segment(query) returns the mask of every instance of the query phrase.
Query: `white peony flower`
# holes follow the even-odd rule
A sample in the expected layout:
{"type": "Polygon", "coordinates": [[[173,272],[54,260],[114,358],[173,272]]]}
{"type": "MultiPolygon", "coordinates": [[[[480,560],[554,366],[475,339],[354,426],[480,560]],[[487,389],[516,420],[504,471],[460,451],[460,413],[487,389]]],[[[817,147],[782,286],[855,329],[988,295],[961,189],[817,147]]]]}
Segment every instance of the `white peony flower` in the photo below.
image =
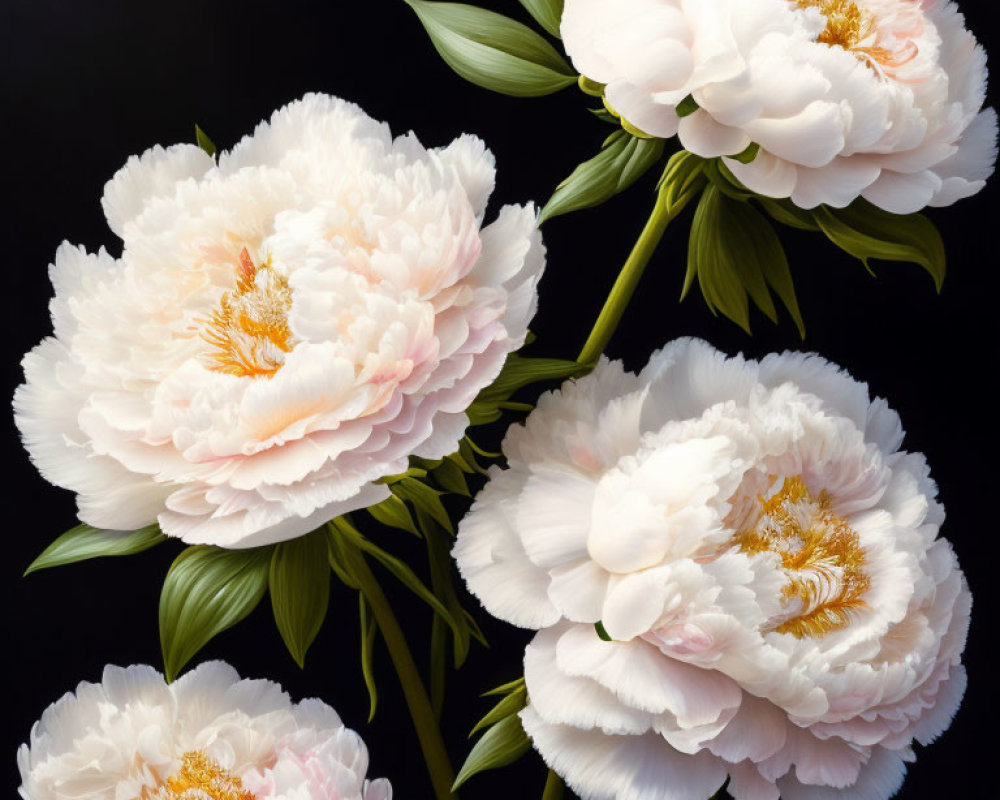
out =
{"type": "Polygon", "coordinates": [[[106,187],[103,204],[110,226],[125,242],[121,258],[62,245],[50,272],[56,293],[51,308],[55,332],[24,358],[26,381],[14,397],[16,420],[33,460],[47,480],[77,492],[81,520],[96,527],[125,530],[158,521],[165,533],[192,542],[242,548],[297,537],[337,515],[379,502],[389,495],[377,479],[405,471],[410,454],[436,460],[456,450],[467,423],[465,408],[498,373],[508,353],[523,344],[545,258],[533,207],[506,206],[491,225],[480,228],[494,181],[494,158],[475,137],[463,136],[444,149],[426,150],[412,134],[397,138],[351,103],[313,94],[280,110],[216,162],[195,145],[155,148],[129,162],[106,187]]]}
{"type": "Polygon", "coordinates": [[[926,206],[945,206],[979,191],[994,168],[998,124],[993,110],[982,111],[987,78],[986,55],[968,30],[954,2],[943,0],[566,0],[562,26],[564,44],[576,67],[590,79],[606,84],[605,99],[632,125],[654,136],[678,136],[685,149],[703,157],[736,156],[755,143],[761,150],[750,164],[726,158],[727,167],[752,191],[809,208],[822,204],[844,208],[860,195],[891,213],[912,213],[926,206]],[[676,107],[690,95],[700,108],[680,119],[676,107]]]}
{"type": "Polygon", "coordinates": [[[30,743],[19,748],[18,761],[22,782],[19,793],[24,800],[139,800],[391,800],[393,790],[386,779],[367,781],[368,753],[359,735],[345,727],[333,708],[316,699],[293,704],[279,686],[266,680],[241,680],[231,667],[221,662],[204,663],[169,686],[151,666],[106,667],[101,684],[84,682],[49,707],[32,730],[30,743]]]}
{"type": "Polygon", "coordinates": [[[587,377],[543,397],[523,427],[512,428],[503,444],[510,468],[496,469],[460,529],[454,555],[470,588],[492,614],[519,626],[540,629],[524,656],[529,705],[521,718],[538,751],[584,800],[705,800],[729,778],[728,792],[738,800],[885,800],[900,786],[913,742],[928,743],[947,727],[964,693],[963,651],[971,599],[951,546],[937,535],[944,516],[923,456],[900,451],[903,435],[898,416],[851,377],[817,356],[788,353],[757,362],[725,357],[702,341],[678,340],[657,354],[638,377],[605,360],[587,377]],[[597,622],[613,641],[601,640],[597,622]]]}

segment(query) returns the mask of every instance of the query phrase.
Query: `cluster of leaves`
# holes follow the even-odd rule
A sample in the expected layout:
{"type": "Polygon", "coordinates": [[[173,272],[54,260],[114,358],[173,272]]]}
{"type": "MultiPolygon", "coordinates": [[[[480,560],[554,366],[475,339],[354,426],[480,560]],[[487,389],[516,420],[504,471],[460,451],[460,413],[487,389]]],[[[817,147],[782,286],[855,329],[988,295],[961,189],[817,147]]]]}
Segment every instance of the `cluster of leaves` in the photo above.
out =
{"type": "Polygon", "coordinates": [[[806,331],[795,293],[789,264],[780,240],[768,218],[783,225],[822,234],[839,249],[859,260],[872,275],[871,259],[917,263],[926,269],[940,291],[947,267],[943,240],[933,223],[922,214],[898,215],[883,210],[860,198],[843,210],[822,205],[809,210],[799,208],[789,200],[766,198],[750,192],[738,182],[720,159],[704,161],[703,170],[708,179],[693,218],[689,241],[687,270],[682,297],[697,277],[703,296],[713,313],[720,312],[749,332],[749,298],[770,320],[777,322],[777,313],[769,292],[773,291],[790,312],[803,338],[806,331]]]}
{"type": "MultiPolygon", "coordinates": [[[[711,312],[723,314],[750,333],[750,301],[775,323],[779,320],[772,293],[782,302],[804,338],[805,328],[795,291],[788,258],[771,221],[801,230],[822,233],[838,248],[861,261],[872,274],[871,259],[912,262],[926,268],[940,291],[946,272],[946,257],[942,238],[933,223],[922,214],[894,215],[860,199],[843,209],[822,206],[809,210],[798,208],[790,200],[767,198],[750,192],[737,181],[721,159],[704,159],[682,150],[670,156],[657,183],[658,205],[654,211],[672,219],[694,198],[698,198],[690,230],[686,273],[681,294],[683,300],[696,280],[711,312]]],[[[607,138],[598,154],[578,167],[561,183],[542,212],[542,220],[601,204],[631,185],[660,162],[664,148],[663,140],[641,138],[620,129],[607,138]]]]}
{"type": "Polygon", "coordinates": [[[530,748],[530,741],[520,721],[519,712],[527,706],[528,698],[524,679],[520,678],[485,693],[483,696],[499,696],[500,700],[494,706],[474,727],[470,733],[470,737],[481,731],[486,731],[472,748],[454,782],[453,791],[478,773],[507,766],[523,756],[530,748]]]}

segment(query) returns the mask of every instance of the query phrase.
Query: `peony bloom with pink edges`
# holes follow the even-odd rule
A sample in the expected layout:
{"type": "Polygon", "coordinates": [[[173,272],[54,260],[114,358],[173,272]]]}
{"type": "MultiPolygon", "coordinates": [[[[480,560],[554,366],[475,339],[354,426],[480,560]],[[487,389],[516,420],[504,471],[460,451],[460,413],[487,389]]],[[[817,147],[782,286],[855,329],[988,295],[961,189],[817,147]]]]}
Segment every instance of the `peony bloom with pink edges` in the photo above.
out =
{"type": "Polygon", "coordinates": [[[160,673],[148,666],[106,667],[101,684],[83,683],[49,707],[32,730],[29,744],[22,745],[18,754],[22,800],[64,800],[71,797],[92,800],[190,800],[197,797],[218,800],[392,800],[392,789],[387,779],[367,780],[368,752],[359,735],[344,726],[334,709],[316,699],[292,703],[280,686],[265,680],[242,680],[229,664],[209,661],[168,685],[160,673]]]}
{"type": "Polygon", "coordinates": [[[343,513],[377,503],[389,495],[378,479],[405,471],[409,455],[438,459],[456,450],[467,423],[465,408],[496,377],[508,353],[522,345],[535,307],[544,254],[533,207],[506,206],[493,223],[481,227],[495,174],[493,157],[478,138],[465,135],[442,149],[425,149],[412,134],[393,139],[387,127],[346,101],[312,94],[281,109],[217,161],[192,144],[153,149],[130,161],[107,185],[102,203],[111,228],[125,243],[120,258],[63,244],[51,269],[53,333],[24,358],[25,381],[14,400],[17,425],[34,463],[50,482],[77,492],[80,519],[99,528],[129,530],[158,521],[164,533],[190,542],[244,548],[294,538],[343,513]]]}
{"type": "Polygon", "coordinates": [[[706,800],[726,782],[735,800],[886,800],[899,788],[915,742],[926,745],[947,729],[965,690],[961,661],[972,599],[949,542],[937,536],[944,517],[923,456],[900,450],[903,434],[898,416],[849,375],[817,356],[788,353],[755,361],[727,357],[698,340],[678,340],[653,356],[639,376],[605,359],[591,375],[543,397],[524,425],[512,428],[503,445],[510,467],[495,470],[460,529],[454,555],[469,587],[492,615],[538,632],[526,651],[524,664],[529,703],[521,719],[537,750],[583,800],[706,800]]]}
{"type": "Polygon", "coordinates": [[[996,156],[997,124],[993,110],[983,110],[987,76],[986,57],[953,2],[943,0],[566,0],[562,26],[564,44],[576,67],[590,79],[606,84],[605,100],[633,126],[658,138],[677,135],[685,149],[704,157],[725,157],[746,153],[753,144],[761,148],[750,163],[726,157],[725,165],[752,191],[772,198],[788,198],[804,209],[823,204],[842,208],[860,196],[888,211],[905,215],[927,206],[945,206],[978,192],[992,173],[996,156]],[[677,107],[690,97],[698,109],[681,117],[677,107]]]}

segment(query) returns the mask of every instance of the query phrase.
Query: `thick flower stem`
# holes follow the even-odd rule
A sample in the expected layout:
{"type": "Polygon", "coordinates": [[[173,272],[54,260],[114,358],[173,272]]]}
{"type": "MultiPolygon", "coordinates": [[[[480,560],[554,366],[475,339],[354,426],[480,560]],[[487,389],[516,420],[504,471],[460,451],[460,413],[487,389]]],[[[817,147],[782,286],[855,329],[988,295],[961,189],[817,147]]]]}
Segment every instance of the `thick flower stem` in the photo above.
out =
{"type": "Polygon", "coordinates": [[[553,771],[549,770],[542,797],[542,800],[563,800],[564,794],[564,784],[561,778],[553,771]]]}
{"type": "Polygon", "coordinates": [[[385,595],[360,550],[354,547],[345,547],[343,553],[351,574],[370,606],[388,649],[402,688],[417,734],[437,800],[451,800],[455,797],[451,790],[454,774],[429,697],[401,628],[385,595]]]}
{"type": "Polygon", "coordinates": [[[634,293],[648,263],[671,221],[684,208],[684,203],[669,203],[668,183],[664,182],[657,194],[656,203],[646,224],[627,260],[622,268],[584,347],[577,359],[581,364],[588,366],[595,365],[612,337],[634,293]]]}

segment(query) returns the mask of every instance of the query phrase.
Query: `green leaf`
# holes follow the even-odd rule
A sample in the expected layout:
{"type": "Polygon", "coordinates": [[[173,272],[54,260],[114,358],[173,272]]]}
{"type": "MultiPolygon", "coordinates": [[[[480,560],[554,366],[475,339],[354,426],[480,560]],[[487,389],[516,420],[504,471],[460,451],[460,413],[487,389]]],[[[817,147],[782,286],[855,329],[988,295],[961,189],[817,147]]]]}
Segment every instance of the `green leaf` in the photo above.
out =
{"type": "Polygon", "coordinates": [[[541,212],[539,218],[540,223],[557,216],[574,211],[599,205],[623,191],[636,181],[662,157],[665,145],[663,139],[645,139],[626,134],[615,139],[597,155],[577,166],[571,174],[557,188],[541,212]]]}
{"type": "Polygon", "coordinates": [[[214,157],[217,151],[216,146],[212,140],[197,123],[195,126],[196,144],[199,147],[209,155],[214,157]]]}
{"type": "Polygon", "coordinates": [[[612,641],[612,637],[608,633],[605,628],[602,621],[598,620],[594,625],[596,633],[601,640],[607,642],[612,641]]]}
{"type": "Polygon", "coordinates": [[[149,549],[165,541],[167,537],[161,533],[158,526],[154,524],[134,531],[117,531],[97,529],[90,526],[81,524],[61,535],[46,548],[29,566],[24,573],[25,576],[37,571],[100,557],[132,555],[149,549]]]}
{"type": "Polygon", "coordinates": [[[338,525],[341,519],[335,519],[328,522],[326,526],[329,564],[333,571],[344,585],[352,589],[360,589],[360,584],[352,574],[348,564],[348,560],[343,552],[344,542],[344,535],[338,525]]]}
{"type": "Polygon", "coordinates": [[[751,164],[756,158],[760,151],[760,144],[753,142],[744,149],[744,150],[729,157],[743,164],[751,164]]]}
{"type": "Polygon", "coordinates": [[[377,631],[377,623],[363,594],[359,592],[359,607],[361,638],[361,663],[363,678],[369,695],[370,707],[368,722],[372,721],[376,713],[378,693],[374,676],[373,659],[374,644],[377,631]]]}
{"type": "Polygon", "coordinates": [[[781,224],[801,230],[812,231],[818,231],[819,227],[814,220],[812,212],[798,207],[788,199],[776,199],[758,196],[756,200],[761,206],[773,219],[781,224]]]}
{"type": "Polygon", "coordinates": [[[470,422],[470,426],[476,426],[485,425],[499,420],[503,415],[495,403],[474,402],[465,410],[470,422]]]}
{"type": "Polygon", "coordinates": [[[743,202],[753,199],[758,196],[746,188],[733,174],[726,163],[720,159],[708,159],[705,164],[704,169],[705,175],[709,178],[719,191],[731,198],[743,202]]]}
{"type": "Polygon", "coordinates": [[[530,741],[522,726],[519,716],[511,716],[504,719],[489,729],[479,740],[472,749],[457,776],[452,788],[454,792],[472,776],[484,771],[499,768],[514,762],[530,749],[530,741]]]}
{"type": "Polygon", "coordinates": [[[692,95],[689,94],[676,106],[675,111],[680,118],[688,116],[692,114],[699,109],[699,105],[692,95]]]}
{"type": "Polygon", "coordinates": [[[430,473],[434,479],[445,491],[467,497],[471,497],[462,469],[453,461],[446,459],[430,473]]]}
{"type": "Polygon", "coordinates": [[[932,277],[939,292],[942,287],[946,272],[946,256],[942,238],[934,224],[922,214],[898,215],[887,212],[860,198],[845,209],[837,209],[821,206],[813,211],[813,218],[821,230],[841,249],[860,260],[870,269],[869,259],[912,262],[923,266],[932,277]]]}
{"type": "Polygon", "coordinates": [[[378,504],[368,507],[367,512],[379,522],[387,526],[407,531],[419,537],[420,534],[406,505],[397,495],[391,495],[388,499],[378,504]]]}
{"type": "Polygon", "coordinates": [[[521,677],[510,682],[497,687],[482,694],[483,697],[494,696],[516,692],[525,687],[525,679],[521,677]]]}
{"type": "Polygon", "coordinates": [[[515,715],[527,705],[527,693],[526,689],[522,683],[521,687],[503,697],[474,727],[470,733],[470,737],[482,729],[496,724],[508,717],[515,715]]]}
{"type": "Polygon", "coordinates": [[[575,361],[547,358],[531,358],[522,356],[515,352],[509,355],[500,373],[493,383],[479,394],[477,401],[483,402],[505,400],[517,390],[534,383],[552,380],[562,380],[582,374],[585,370],[584,366],[575,361]]]}
{"type": "Polygon", "coordinates": [[[411,502],[415,508],[424,510],[448,531],[453,533],[454,531],[450,518],[440,499],[442,492],[434,489],[419,480],[411,478],[406,478],[392,485],[392,492],[401,499],[411,502]]]}
{"type": "Polygon", "coordinates": [[[466,4],[417,0],[404,0],[413,8],[428,34],[435,48],[450,67],[466,80],[490,90],[516,96],[538,96],[550,94],[577,82],[577,75],[561,55],[540,35],[523,24],[501,14],[466,4]]]}
{"type": "Polygon", "coordinates": [[[271,558],[269,581],[273,613],[279,631],[290,653],[298,665],[303,669],[306,653],[320,630],[328,610],[330,589],[330,567],[327,561],[328,543],[323,530],[276,544],[271,558]]]}
{"type": "Polygon", "coordinates": [[[160,638],[167,679],[172,682],[188,661],[217,634],[233,626],[244,618],[257,606],[267,589],[271,548],[267,547],[244,550],[229,550],[208,546],[193,546],[183,551],[172,564],[162,587],[159,611],[160,638]]]}
{"type": "Polygon", "coordinates": [[[488,458],[498,458],[500,454],[492,454],[482,450],[466,435],[461,441],[459,454],[461,454],[465,462],[471,466],[474,471],[482,475],[488,475],[488,470],[479,464],[477,456],[488,458]]]}
{"type": "Polygon", "coordinates": [[[537,22],[550,34],[555,37],[560,39],[560,24],[563,12],[564,0],[520,0],[521,3],[537,22]]]}
{"type": "Polygon", "coordinates": [[[694,217],[689,241],[688,266],[682,297],[686,295],[696,276],[710,310],[721,312],[749,332],[749,310],[748,297],[773,321],[777,322],[777,313],[770,295],[772,289],[785,305],[803,337],[804,328],[784,250],[770,223],[750,205],[727,196],[713,183],[705,188],[694,217]]]}

